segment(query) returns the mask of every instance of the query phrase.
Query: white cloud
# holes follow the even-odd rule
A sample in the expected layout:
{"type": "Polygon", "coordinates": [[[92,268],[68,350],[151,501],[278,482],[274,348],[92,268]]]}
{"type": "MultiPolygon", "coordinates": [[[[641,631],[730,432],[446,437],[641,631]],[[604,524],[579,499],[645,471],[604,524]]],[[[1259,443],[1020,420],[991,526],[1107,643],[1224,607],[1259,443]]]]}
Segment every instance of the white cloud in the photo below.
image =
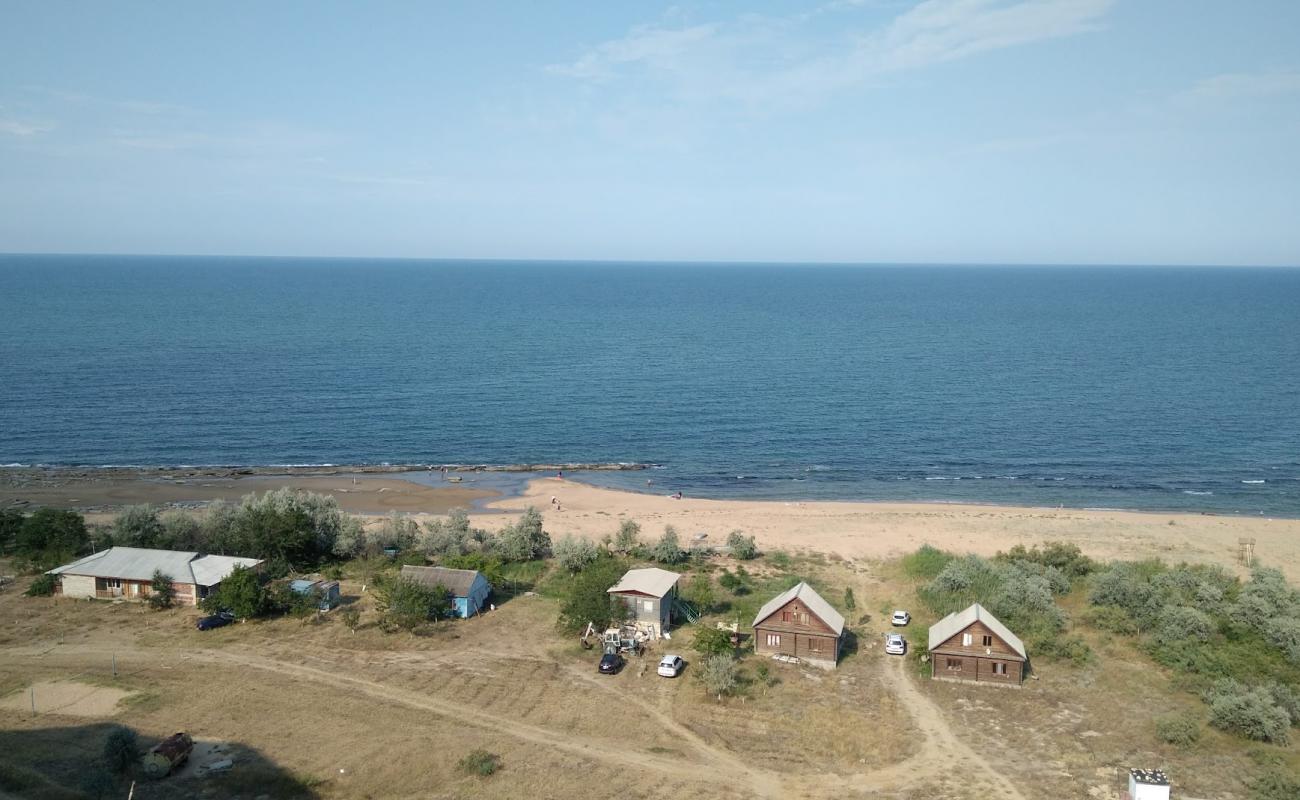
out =
{"type": "MultiPolygon", "coordinates": [[[[1115,0],[927,0],[896,16],[886,24],[844,35],[807,30],[808,37],[790,37],[792,28],[808,24],[811,14],[785,18],[747,16],[730,22],[678,27],[662,25],[638,25],[625,36],[595,46],[572,63],[547,67],[553,73],[604,84],[637,73],[674,80],[679,94],[703,100],[723,99],[770,102],[785,100],[801,102],[826,93],[865,84],[889,74],[970,57],[981,53],[1095,31],[1115,0]],[[811,38],[811,44],[794,44],[811,38]]],[[[835,3],[821,8],[847,11],[858,3],[835,3]]]]}
{"type": "Polygon", "coordinates": [[[1291,71],[1277,72],[1245,73],[1227,73],[1214,76],[1201,81],[1183,96],[1189,99],[1219,100],[1250,97],[1267,97],[1300,92],[1300,72],[1291,71]]]}
{"type": "Polygon", "coordinates": [[[23,122],[11,119],[0,119],[0,133],[21,137],[28,137],[37,135],[52,130],[52,126],[23,122]]]}

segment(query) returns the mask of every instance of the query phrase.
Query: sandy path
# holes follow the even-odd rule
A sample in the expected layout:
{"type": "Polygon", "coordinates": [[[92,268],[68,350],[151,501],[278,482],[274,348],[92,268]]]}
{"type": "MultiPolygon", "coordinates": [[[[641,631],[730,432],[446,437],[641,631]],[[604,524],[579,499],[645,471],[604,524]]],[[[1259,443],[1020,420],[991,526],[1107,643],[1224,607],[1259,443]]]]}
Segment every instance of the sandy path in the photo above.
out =
{"type": "MultiPolygon", "coordinates": [[[[1031,545],[1048,540],[1071,541],[1098,558],[1162,558],[1166,560],[1235,565],[1239,537],[1255,538],[1259,561],[1285,570],[1292,579],[1300,579],[1300,520],[1255,517],[938,504],[755,501],[684,499],[603,489],[551,478],[533,480],[522,497],[493,501],[489,508],[516,513],[531,505],[542,511],[552,535],[571,533],[598,540],[615,532],[624,517],[641,523],[643,539],[658,538],[666,524],[675,526],[684,543],[699,533],[707,534],[709,543],[722,544],[730,531],[739,529],[755,537],[762,548],[812,551],[852,558],[893,558],[927,543],[945,549],[989,555],[1017,544],[1031,545]],[[561,511],[549,502],[552,495],[560,500],[561,511]]],[[[476,517],[476,524],[497,529],[509,519],[487,513],[476,517]]]]}
{"type": "Polygon", "coordinates": [[[982,797],[995,797],[1007,800],[1026,800],[1023,794],[988,762],[956,736],[940,709],[918,689],[905,667],[906,658],[889,658],[892,679],[888,683],[909,713],[923,737],[922,746],[916,754],[899,763],[860,775],[844,777],[845,788],[868,789],[881,791],[898,789],[930,779],[938,780],[960,775],[964,786],[982,797]]]}

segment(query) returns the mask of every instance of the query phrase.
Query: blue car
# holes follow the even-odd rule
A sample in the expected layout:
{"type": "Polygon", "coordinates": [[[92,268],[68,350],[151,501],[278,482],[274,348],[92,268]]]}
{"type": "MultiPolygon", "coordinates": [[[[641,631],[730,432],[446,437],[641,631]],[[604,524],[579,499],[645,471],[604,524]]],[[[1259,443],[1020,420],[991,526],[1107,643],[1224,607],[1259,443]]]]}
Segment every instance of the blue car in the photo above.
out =
{"type": "Polygon", "coordinates": [[[196,626],[198,630],[204,631],[228,625],[234,621],[236,617],[230,612],[222,611],[212,615],[200,618],[197,622],[196,626]]]}

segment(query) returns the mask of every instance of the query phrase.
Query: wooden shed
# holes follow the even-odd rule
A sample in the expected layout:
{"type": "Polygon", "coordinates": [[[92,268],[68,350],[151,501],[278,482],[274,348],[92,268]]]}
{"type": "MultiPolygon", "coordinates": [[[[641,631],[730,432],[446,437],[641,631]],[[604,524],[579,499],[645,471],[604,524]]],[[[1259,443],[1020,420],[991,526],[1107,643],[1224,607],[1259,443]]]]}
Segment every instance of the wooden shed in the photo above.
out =
{"type": "Polygon", "coordinates": [[[827,669],[836,668],[844,631],[844,618],[805,582],[801,582],[763,605],[753,621],[755,653],[759,655],[784,656],[827,669]]]}
{"type": "Polygon", "coordinates": [[[949,615],[929,628],[928,649],[933,663],[933,679],[988,683],[1019,687],[1023,678],[1027,656],[1023,642],[977,602],[963,610],[949,615]]]}
{"type": "Polygon", "coordinates": [[[661,637],[670,629],[672,607],[677,595],[677,584],[680,578],[680,574],[657,568],[629,569],[618,582],[607,590],[608,594],[623,601],[628,608],[633,625],[656,639],[661,637]]]}

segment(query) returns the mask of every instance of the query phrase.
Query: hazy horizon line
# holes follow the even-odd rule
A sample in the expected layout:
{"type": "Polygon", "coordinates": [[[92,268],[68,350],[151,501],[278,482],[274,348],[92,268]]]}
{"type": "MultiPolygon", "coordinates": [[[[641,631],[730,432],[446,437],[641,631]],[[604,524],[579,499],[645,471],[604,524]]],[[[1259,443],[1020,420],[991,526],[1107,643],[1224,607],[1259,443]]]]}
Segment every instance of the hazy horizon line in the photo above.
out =
{"type": "Polygon", "coordinates": [[[1201,263],[1164,263],[1040,261],[972,261],[966,262],[948,261],[762,260],[725,259],[649,259],[580,257],[562,258],[430,256],[304,255],[282,255],[238,253],[157,253],[66,251],[0,251],[0,258],[17,257],[44,257],[223,259],[305,261],[310,260],[463,263],[596,264],[683,266],[794,266],[817,267],[1005,267],[1151,269],[1183,268],[1196,269],[1300,269],[1300,264],[1201,263]]]}

